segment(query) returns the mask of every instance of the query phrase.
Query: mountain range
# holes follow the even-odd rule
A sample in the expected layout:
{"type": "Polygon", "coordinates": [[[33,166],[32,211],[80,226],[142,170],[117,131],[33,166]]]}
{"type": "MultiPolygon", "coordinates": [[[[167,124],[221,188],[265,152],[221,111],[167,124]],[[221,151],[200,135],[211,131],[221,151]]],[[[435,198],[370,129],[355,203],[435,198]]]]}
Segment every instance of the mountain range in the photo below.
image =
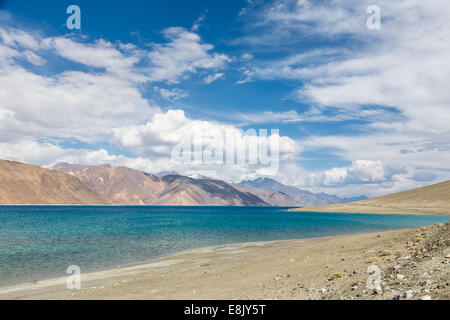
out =
{"type": "Polygon", "coordinates": [[[316,206],[340,203],[345,203],[367,199],[367,197],[363,196],[351,198],[341,198],[336,196],[323,193],[314,193],[291,186],[285,185],[275,180],[268,178],[258,178],[258,179],[250,181],[241,182],[241,185],[248,186],[272,192],[280,192],[289,196],[296,201],[306,206],[316,206]]]}
{"type": "Polygon", "coordinates": [[[49,169],[13,161],[0,160],[0,204],[95,204],[156,205],[194,205],[255,206],[278,206],[301,207],[307,205],[338,203],[352,201],[325,194],[315,194],[307,191],[284,185],[272,179],[259,179],[238,184],[232,184],[220,180],[204,177],[194,179],[190,177],[180,175],[174,172],[155,175],[121,166],[102,165],[96,166],[78,164],[60,163],[55,165],[49,169]]]}
{"type": "Polygon", "coordinates": [[[118,167],[107,165],[98,166],[76,165],[65,163],[61,163],[52,167],[53,170],[60,171],[78,178],[103,196],[123,204],[136,205],[220,205],[243,206],[267,206],[271,205],[252,193],[237,190],[230,184],[223,181],[208,178],[196,179],[171,173],[157,176],[140,171],[125,167],[118,167]]]}

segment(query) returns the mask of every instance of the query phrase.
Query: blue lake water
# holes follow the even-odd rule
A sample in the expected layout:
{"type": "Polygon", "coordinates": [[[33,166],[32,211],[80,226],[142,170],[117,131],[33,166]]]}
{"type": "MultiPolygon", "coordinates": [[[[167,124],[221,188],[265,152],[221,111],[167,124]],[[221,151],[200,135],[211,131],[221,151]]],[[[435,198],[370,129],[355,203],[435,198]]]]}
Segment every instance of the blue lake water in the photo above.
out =
{"type": "Polygon", "coordinates": [[[286,212],[285,208],[239,207],[179,207],[123,206],[111,207],[79,206],[0,206],[0,286],[10,284],[66,275],[65,271],[69,265],[79,265],[83,273],[147,261],[185,250],[209,246],[243,242],[281,240],[388,230],[427,225],[449,221],[450,217],[421,216],[286,212]]]}

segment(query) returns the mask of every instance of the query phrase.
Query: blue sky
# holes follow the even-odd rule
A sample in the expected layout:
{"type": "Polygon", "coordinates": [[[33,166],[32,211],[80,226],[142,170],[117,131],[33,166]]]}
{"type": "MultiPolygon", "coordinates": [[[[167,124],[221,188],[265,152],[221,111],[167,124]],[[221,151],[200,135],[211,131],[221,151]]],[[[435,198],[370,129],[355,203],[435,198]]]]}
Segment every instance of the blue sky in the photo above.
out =
{"type": "Polygon", "coordinates": [[[367,25],[369,1],[258,0],[214,1],[85,1],[43,1],[5,0],[0,2],[0,156],[47,166],[62,161],[95,164],[108,163],[124,165],[154,173],[173,170],[188,175],[207,175],[231,181],[270,176],[290,185],[346,196],[364,194],[375,196],[450,179],[449,92],[450,72],[448,19],[445,14],[445,0],[426,4],[421,1],[377,1],[381,14],[381,29],[371,30],[367,25]],[[178,164],[171,161],[170,150],[186,135],[217,130],[278,129],[281,137],[279,169],[270,175],[262,167],[178,164]],[[73,3],[81,7],[81,30],[68,30],[66,8],[73,3]]]}

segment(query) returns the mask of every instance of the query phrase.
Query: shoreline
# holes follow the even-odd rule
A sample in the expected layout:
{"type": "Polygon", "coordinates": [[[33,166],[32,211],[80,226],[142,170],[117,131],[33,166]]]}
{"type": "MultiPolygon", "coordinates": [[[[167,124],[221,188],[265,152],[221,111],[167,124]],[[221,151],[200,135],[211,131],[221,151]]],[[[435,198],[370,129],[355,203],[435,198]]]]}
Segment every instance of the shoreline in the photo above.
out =
{"type": "MultiPolygon", "coordinates": [[[[316,256],[313,265],[301,265],[298,270],[307,278],[302,281],[314,280],[319,269],[320,279],[325,281],[331,272],[330,264],[338,263],[333,257],[348,246],[352,246],[354,250],[376,255],[376,246],[368,246],[368,242],[374,241],[383,246],[390,246],[400,237],[410,238],[410,235],[425,230],[447,227],[449,223],[439,225],[375,232],[330,236],[317,238],[239,243],[228,244],[182,251],[165,257],[136,264],[82,274],[82,290],[67,290],[66,285],[67,276],[0,287],[0,299],[204,299],[208,298],[217,299],[253,298],[257,299],[274,298],[292,298],[283,293],[266,297],[256,294],[254,285],[261,280],[251,279],[238,274],[247,273],[250,278],[264,278],[274,264],[278,266],[276,270],[281,274],[283,269],[292,267],[303,259],[309,260],[316,256]],[[234,291],[226,279],[231,276],[238,287],[245,283],[250,287],[246,297],[234,291]],[[296,257],[280,259],[281,265],[275,261],[287,252],[299,250],[296,257]],[[204,282],[203,276],[210,273],[214,281],[204,282]],[[209,292],[206,296],[199,295],[201,291],[209,292]],[[168,278],[176,277],[175,281],[167,281],[168,278]],[[199,289],[190,289],[186,291],[187,286],[199,289]],[[222,286],[226,292],[219,292],[222,286]],[[262,260],[258,267],[258,260],[262,260]],[[209,272],[208,269],[216,269],[209,272]],[[214,283],[213,289],[210,283],[214,283]]],[[[262,282],[270,282],[292,277],[292,275],[278,275],[276,273],[262,282]]],[[[349,260],[353,268],[361,264],[361,252],[349,260]]],[[[303,299],[314,298],[317,292],[310,290],[298,298],[303,299]]],[[[364,269],[355,274],[364,275],[364,269]]],[[[276,290],[284,291],[282,287],[276,290]]]]}
{"type": "Polygon", "coordinates": [[[290,208],[286,210],[290,212],[307,213],[319,213],[342,214],[353,214],[376,215],[383,215],[422,216],[427,216],[446,217],[450,216],[450,212],[447,207],[445,211],[436,212],[414,209],[376,208],[378,209],[372,208],[368,209],[360,207],[358,208],[350,208],[334,207],[336,206],[330,207],[327,206],[307,207],[290,208]]]}
{"type": "MultiPolygon", "coordinates": [[[[330,238],[342,236],[360,235],[384,232],[390,232],[424,227],[422,225],[418,227],[403,227],[387,230],[363,232],[353,232],[330,235],[309,237],[277,240],[244,242],[228,243],[216,245],[198,247],[170,253],[147,260],[130,263],[113,267],[104,268],[106,269],[101,268],[84,273],[88,275],[105,272],[113,270],[137,267],[143,265],[152,264],[169,258],[172,256],[204,249],[216,249],[220,247],[240,247],[248,245],[257,245],[255,246],[279,242],[298,241],[305,240],[330,238]]],[[[65,278],[66,280],[67,276],[56,276],[54,277],[44,278],[35,280],[3,285],[0,285],[0,301],[1,297],[2,289],[9,287],[22,286],[30,284],[40,283],[48,281],[51,282],[65,278]]],[[[350,213],[328,212],[321,212],[319,213],[336,214],[360,214],[358,213],[350,213]]],[[[296,212],[295,208],[285,207],[285,212],[296,212]]],[[[128,205],[132,207],[142,207],[147,205],[128,205]]],[[[314,213],[316,212],[302,211],[297,211],[300,213],[314,213]]],[[[233,208],[233,206],[224,206],[227,207],[233,208]]],[[[448,216],[439,216],[443,218],[448,216]]],[[[414,217],[418,215],[410,215],[414,217]]],[[[391,215],[389,214],[381,214],[384,215],[391,215]]],[[[184,205],[179,207],[185,207],[184,205]]],[[[258,208],[257,206],[252,208],[258,208]]]]}

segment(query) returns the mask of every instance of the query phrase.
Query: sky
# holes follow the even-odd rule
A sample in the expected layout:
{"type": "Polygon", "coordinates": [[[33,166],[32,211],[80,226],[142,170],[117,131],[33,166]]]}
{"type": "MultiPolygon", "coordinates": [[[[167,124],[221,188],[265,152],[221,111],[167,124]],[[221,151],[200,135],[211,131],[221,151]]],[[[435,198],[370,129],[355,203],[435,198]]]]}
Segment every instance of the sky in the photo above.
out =
{"type": "Polygon", "coordinates": [[[300,188],[342,196],[376,196],[450,180],[450,24],[447,1],[342,0],[338,1],[289,0],[175,1],[74,1],[50,1],[0,0],[0,157],[45,166],[60,162],[122,165],[152,173],[175,171],[190,176],[207,176],[234,182],[262,177],[269,177],[300,188]],[[279,158],[275,172],[263,164],[238,163],[233,165],[174,161],[172,150],[188,136],[201,136],[209,147],[221,145],[216,133],[230,132],[241,142],[250,129],[268,129],[268,136],[258,136],[259,143],[279,140],[279,158]],[[69,29],[66,22],[71,15],[66,12],[69,5],[77,5],[81,10],[80,29],[69,29]],[[369,28],[373,12],[367,9],[372,5],[378,6],[381,18],[379,28],[369,28]]]}

